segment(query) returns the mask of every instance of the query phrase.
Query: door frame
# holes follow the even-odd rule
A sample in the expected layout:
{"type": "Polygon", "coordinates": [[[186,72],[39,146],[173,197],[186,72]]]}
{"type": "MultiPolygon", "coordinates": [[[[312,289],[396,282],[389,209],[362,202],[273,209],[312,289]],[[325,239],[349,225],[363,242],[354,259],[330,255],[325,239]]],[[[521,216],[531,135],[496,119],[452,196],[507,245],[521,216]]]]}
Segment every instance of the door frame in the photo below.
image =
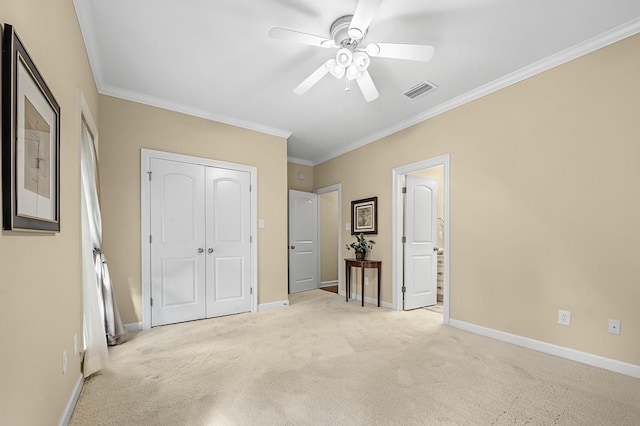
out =
{"type": "MultiPolygon", "coordinates": [[[[342,281],[342,272],[343,268],[341,266],[343,258],[342,255],[342,231],[341,220],[342,198],[342,188],[341,183],[340,183],[316,189],[314,192],[319,196],[326,193],[333,192],[337,192],[337,245],[338,291],[339,294],[342,281]]],[[[319,272],[318,289],[322,282],[321,278],[322,268],[321,250],[322,246],[321,235],[321,221],[319,215],[318,226],[318,260],[319,272]]],[[[321,198],[318,196],[318,212],[321,213],[321,198]]]]}
{"type": "Polygon", "coordinates": [[[203,158],[142,148],[141,153],[141,166],[140,170],[141,194],[140,200],[141,206],[141,269],[142,301],[142,329],[151,329],[151,309],[150,302],[151,298],[150,243],[149,239],[151,223],[150,218],[150,182],[148,173],[151,159],[160,159],[239,171],[248,172],[250,176],[251,193],[250,197],[251,249],[251,273],[250,286],[252,290],[251,301],[251,312],[258,312],[258,286],[257,249],[258,245],[257,218],[257,167],[203,158]]]}
{"type": "Polygon", "coordinates": [[[450,250],[451,208],[451,165],[450,152],[442,155],[417,162],[394,168],[392,172],[392,268],[393,279],[392,294],[393,308],[398,311],[402,310],[402,294],[401,289],[404,275],[402,238],[404,210],[403,195],[402,191],[404,176],[410,173],[437,166],[444,166],[444,249],[443,312],[443,323],[448,325],[450,321],[450,299],[449,284],[450,250]]]}

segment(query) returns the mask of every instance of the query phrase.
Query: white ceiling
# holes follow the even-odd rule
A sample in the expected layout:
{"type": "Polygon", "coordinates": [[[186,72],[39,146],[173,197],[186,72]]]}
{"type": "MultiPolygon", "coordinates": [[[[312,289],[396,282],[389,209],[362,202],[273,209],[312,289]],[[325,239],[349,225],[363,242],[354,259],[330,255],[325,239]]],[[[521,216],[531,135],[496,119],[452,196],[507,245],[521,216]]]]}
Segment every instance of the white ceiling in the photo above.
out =
{"type": "Polygon", "coordinates": [[[271,27],[281,27],[328,37],[330,24],[337,18],[354,12],[358,0],[74,0],[99,91],[106,94],[188,113],[288,138],[288,156],[316,164],[533,74],[640,31],[640,0],[384,0],[376,13],[365,41],[423,44],[435,46],[435,55],[429,63],[373,58],[369,71],[380,93],[378,100],[366,103],[356,84],[348,94],[344,90],[344,79],[339,81],[328,75],[304,95],[296,95],[291,91],[313,71],[334,55],[336,51],[268,38],[271,27]],[[402,93],[423,80],[435,83],[438,89],[415,100],[406,99],[402,93]]]}

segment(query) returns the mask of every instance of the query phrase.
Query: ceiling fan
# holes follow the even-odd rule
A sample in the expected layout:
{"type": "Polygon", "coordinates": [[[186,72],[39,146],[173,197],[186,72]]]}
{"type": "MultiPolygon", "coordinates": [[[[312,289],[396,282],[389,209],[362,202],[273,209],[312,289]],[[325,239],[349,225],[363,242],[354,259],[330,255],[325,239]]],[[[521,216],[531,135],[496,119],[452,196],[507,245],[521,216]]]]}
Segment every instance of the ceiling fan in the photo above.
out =
{"type": "Polygon", "coordinates": [[[346,86],[345,90],[349,91],[349,82],[355,80],[360,88],[366,101],[371,102],[379,97],[378,91],[368,71],[371,57],[391,58],[426,62],[430,60],[434,53],[434,47],[426,45],[368,42],[365,46],[363,43],[369,26],[382,0],[360,0],[353,15],[342,16],[334,21],[330,28],[330,38],[305,33],[293,30],[275,27],[268,32],[271,38],[296,42],[323,48],[335,48],[339,49],[335,57],[328,60],[324,63],[294,89],[294,93],[300,95],[305,93],[329,73],[338,79],[345,77],[346,86]]]}

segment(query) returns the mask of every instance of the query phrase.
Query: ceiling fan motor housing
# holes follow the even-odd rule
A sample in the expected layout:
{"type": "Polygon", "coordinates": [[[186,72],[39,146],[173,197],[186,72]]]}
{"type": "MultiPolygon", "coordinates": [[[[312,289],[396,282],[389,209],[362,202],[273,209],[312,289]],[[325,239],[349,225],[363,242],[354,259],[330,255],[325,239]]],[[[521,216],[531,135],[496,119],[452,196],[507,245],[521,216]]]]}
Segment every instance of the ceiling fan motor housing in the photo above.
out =
{"type": "MultiPolygon", "coordinates": [[[[349,36],[348,32],[353,16],[354,15],[345,15],[335,20],[330,27],[330,35],[336,46],[346,48],[352,51],[355,51],[359,42],[349,36]]],[[[366,32],[360,39],[361,41],[366,36],[366,32]]]]}

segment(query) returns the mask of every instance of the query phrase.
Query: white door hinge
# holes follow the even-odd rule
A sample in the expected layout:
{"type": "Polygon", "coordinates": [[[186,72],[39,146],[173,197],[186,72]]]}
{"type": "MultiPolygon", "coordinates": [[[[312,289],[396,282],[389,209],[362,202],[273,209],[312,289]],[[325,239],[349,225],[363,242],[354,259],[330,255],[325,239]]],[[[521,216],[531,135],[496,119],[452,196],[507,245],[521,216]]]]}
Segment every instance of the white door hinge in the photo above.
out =
{"type": "Polygon", "coordinates": [[[152,235],[150,235],[149,238],[149,242],[151,245],[152,241],[152,235]]]}
{"type": "Polygon", "coordinates": [[[253,294],[253,289],[251,286],[250,290],[250,294],[253,294]]]}
{"type": "Polygon", "coordinates": [[[252,243],[252,236],[250,236],[250,243],[252,243]]]}
{"type": "Polygon", "coordinates": [[[402,193],[405,194],[406,194],[407,190],[407,189],[406,187],[402,187],[402,193]]]}
{"type": "Polygon", "coordinates": [[[402,286],[402,293],[405,293],[406,291],[406,287],[404,286],[402,286]]]}
{"type": "Polygon", "coordinates": [[[153,306],[153,298],[150,298],[150,305],[153,306]]]}
{"type": "Polygon", "coordinates": [[[402,239],[401,243],[402,241],[402,243],[406,243],[406,236],[403,236],[402,239]]]}

